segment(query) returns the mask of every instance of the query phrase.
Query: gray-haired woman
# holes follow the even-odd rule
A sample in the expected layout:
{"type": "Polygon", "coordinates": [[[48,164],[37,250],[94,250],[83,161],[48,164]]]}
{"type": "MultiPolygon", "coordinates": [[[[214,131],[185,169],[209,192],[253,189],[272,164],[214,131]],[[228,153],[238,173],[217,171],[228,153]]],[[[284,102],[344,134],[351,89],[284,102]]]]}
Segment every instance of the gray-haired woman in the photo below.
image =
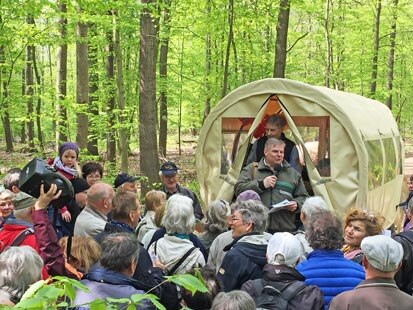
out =
{"type": "Polygon", "coordinates": [[[34,249],[29,246],[12,246],[0,254],[0,305],[7,305],[12,306],[20,301],[20,299],[31,284],[41,279],[41,272],[43,265],[43,259],[38,255],[34,249]]]}
{"type": "Polygon", "coordinates": [[[201,222],[204,229],[204,232],[198,236],[199,239],[204,246],[208,252],[211,245],[215,238],[220,234],[228,230],[228,220],[231,213],[231,209],[228,202],[224,200],[215,200],[210,203],[206,212],[206,216],[201,222]]]}
{"type": "Polygon", "coordinates": [[[162,225],[166,230],[166,235],[162,238],[152,244],[149,248],[149,253],[155,265],[160,267],[164,267],[168,274],[178,274],[185,273],[194,267],[198,266],[202,267],[206,264],[204,257],[200,250],[193,245],[189,238],[189,234],[193,232],[195,227],[195,217],[191,199],[182,195],[176,194],[168,199],[164,216],[162,220],[162,225]]]}
{"type": "Polygon", "coordinates": [[[260,201],[247,200],[249,201],[235,202],[232,206],[233,213],[230,222],[234,241],[223,250],[228,251],[225,256],[217,275],[222,282],[224,287],[224,291],[229,291],[241,288],[242,284],[249,280],[253,279],[262,278],[263,272],[263,267],[266,263],[265,257],[268,243],[263,234],[266,228],[268,216],[267,208],[260,201]]]}

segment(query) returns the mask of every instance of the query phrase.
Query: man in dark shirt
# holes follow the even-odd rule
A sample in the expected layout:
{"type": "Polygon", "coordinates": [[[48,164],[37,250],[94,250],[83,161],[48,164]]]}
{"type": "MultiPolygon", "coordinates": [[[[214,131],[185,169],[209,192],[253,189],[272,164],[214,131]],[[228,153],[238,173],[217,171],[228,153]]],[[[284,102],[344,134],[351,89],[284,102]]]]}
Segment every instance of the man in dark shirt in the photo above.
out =
{"type": "Polygon", "coordinates": [[[197,220],[201,220],[204,216],[198,199],[195,193],[188,189],[178,184],[178,177],[179,169],[174,162],[168,161],[161,166],[159,174],[161,179],[162,184],[161,190],[165,192],[167,196],[167,200],[171,196],[177,193],[183,195],[192,199],[195,216],[197,220]]]}

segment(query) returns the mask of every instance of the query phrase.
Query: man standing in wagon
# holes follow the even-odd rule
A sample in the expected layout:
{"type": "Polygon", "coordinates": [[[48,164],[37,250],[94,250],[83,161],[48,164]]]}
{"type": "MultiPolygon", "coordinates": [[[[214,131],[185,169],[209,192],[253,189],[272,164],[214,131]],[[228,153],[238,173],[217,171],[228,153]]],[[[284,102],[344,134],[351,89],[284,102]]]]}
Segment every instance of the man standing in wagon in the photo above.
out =
{"type": "Polygon", "coordinates": [[[278,232],[292,232],[296,230],[295,220],[296,214],[300,212],[301,207],[308,195],[300,174],[284,159],[285,142],[274,138],[270,138],[265,142],[264,152],[264,156],[258,163],[254,162],[244,167],[241,172],[237,182],[234,187],[235,196],[246,190],[253,190],[259,194],[263,203],[269,208],[269,223],[267,231],[271,233],[278,232]]]}

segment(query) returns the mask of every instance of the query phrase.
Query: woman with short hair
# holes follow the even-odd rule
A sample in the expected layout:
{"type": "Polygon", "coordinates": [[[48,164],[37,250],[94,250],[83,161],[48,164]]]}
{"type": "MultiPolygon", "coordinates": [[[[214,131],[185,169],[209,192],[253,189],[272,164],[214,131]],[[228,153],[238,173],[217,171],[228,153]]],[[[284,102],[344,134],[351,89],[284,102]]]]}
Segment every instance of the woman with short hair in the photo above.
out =
{"type": "Polygon", "coordinates": [[[235,202],[232,206],[233,213],[230,220],[230,224],[232,231],[233,242],[224,248],[224,251],[228,251],[218,271],[218,277],[222,282],[226,292],[236,289],[240,289],[242,285],[248,280],[262,278],[263,274],[263,268],[266,263],[265,257],[268,243],[263,234],[266,228],[268,216],[268,212],[265,206],[259,201],[248,200],[246,201],[235,202]]]}
{"type": "Polygon", "coordinates": [[[206,216],[201,222],[202,226],[204,230],[198,237],[208,252],[212,243],[218,235],[228,230],[228,219],[231,214],[231,209],[228,202],[224,200],[215,200],[210,203],[206,212],[206,216]]]}
{"type": "Polygon", "coordinates": [[[192,200],[184,195],[176,194],[169,198],[167,202],[164,216],[162,220],[162,225],[165,229],[167,233],[163,237],[151,244],[148,251],[155,265],[164,268],[167,274],[182,274],[197,266],[202,267],[205,265],[205,260],[203,255],[199,249],[192,243],[189,236],[195,229],[195,217],[192,205],[192,200]]]}
{"type": "Polygon", "coordinates": [[[0,253],[0,305],[7,305],[12,306],[18,303],[23,295],[30,285],[41,279],[41,273],[43,265],[43,259],[37,254],[35,250],[29,246],[13,246],[0,253]]]}
{"type": "Polygon", "coordinates": [[[384,217],[378,214],[373,213],[366,210],[353,209],[352,208],[345,219],[344,238],[344,244],[342,251],[345,257],[357,263],[361,264],[362,256],[361,250],[360,246],[362,241],[365,237],[370,236],[381,234],[383,230],[384,217]]]}
{"type": "Polygon", "coordinates": [[[365,273],[362,266],[345,258],[340,249],[343,243],[343,230],[341,221],[331,212],[322,211],[315,213],[305,227],[307,239],[310,245],[314,250],[308,256],[306,261],[300,263],[296,268],[305,278],[306,285],[314,285],[319,287],[324,295],[324,306],[326,310],[331,299],[342,292],[353,289],[365,278],[365,273]]]}

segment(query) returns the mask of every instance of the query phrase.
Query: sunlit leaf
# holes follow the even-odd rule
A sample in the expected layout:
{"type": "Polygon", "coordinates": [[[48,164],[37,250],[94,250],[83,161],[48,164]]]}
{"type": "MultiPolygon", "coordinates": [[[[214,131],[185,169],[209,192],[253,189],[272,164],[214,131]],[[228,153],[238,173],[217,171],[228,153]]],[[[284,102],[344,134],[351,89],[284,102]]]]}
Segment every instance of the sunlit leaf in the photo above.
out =
{"type": "Polygon", "coordinates": [[[173,283],[174,283],[183,287],[187,290],[191,292],[193,294],[197,291],[204,292],[208,292],[208,290],[206,287],[199,279],[192,275],[186,274],[181,274],[183,275],[179,275],[167,276],[166,278],[173,283]]]}

